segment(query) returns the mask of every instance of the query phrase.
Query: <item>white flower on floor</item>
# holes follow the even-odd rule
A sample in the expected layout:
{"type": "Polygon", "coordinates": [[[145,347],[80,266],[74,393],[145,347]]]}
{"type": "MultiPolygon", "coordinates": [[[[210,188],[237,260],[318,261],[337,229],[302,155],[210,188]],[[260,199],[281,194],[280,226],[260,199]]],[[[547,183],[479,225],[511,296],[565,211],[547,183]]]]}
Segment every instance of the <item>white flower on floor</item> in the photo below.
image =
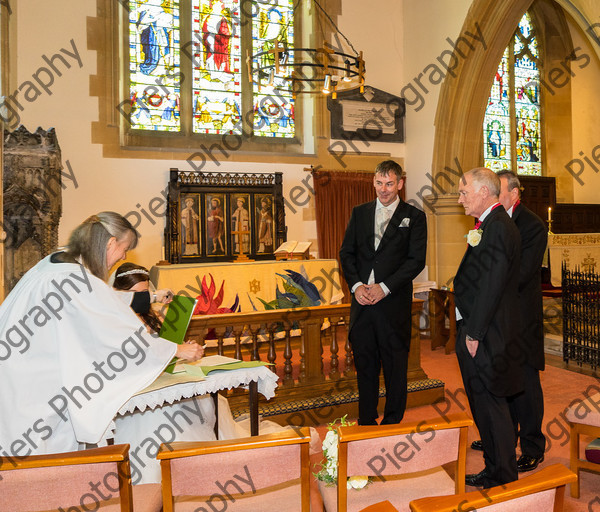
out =
{"type": "MultiPolygon", "coordinates": [[[[320,464],[320,470],[314,475],[317,479],[324,482],[328,485],[337,485],[338,455],[338,427],[354,425],[354,422],[348,422],[345,416],[328,424],[328,431],[322,444],[324,459],[320,464]]],[[[365,487],[370,481],[368,477],[364,476],[354,476],[347,479],[347,488],[359,490],[365,487]]]]}
{"type": "Polygon", "coordinates": [[[366,476],[352,476],[354,477],[349,477],[347,483],[347,488],[349,489],[353,488],[354,489],[359,490],[365,487],[369,482],[369,478],[366,476]]]}

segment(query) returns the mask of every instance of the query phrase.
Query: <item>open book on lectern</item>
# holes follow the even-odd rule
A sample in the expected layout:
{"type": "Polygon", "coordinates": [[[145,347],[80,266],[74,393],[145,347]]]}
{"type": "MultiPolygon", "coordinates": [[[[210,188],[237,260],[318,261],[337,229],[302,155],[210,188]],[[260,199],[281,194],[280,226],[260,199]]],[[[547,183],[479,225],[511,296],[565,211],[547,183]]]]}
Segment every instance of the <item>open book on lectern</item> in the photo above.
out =
{"type": "MultiPolygon", "coordinates": [[[[183,295],[175,295],[170,303],[159,333],[160,337],[181,345],[184,339],[196,306],[197,300],[183,295]]],[[[175,357],[165,370],[167,373],[172,373],[177,359],[175,357]]]]}

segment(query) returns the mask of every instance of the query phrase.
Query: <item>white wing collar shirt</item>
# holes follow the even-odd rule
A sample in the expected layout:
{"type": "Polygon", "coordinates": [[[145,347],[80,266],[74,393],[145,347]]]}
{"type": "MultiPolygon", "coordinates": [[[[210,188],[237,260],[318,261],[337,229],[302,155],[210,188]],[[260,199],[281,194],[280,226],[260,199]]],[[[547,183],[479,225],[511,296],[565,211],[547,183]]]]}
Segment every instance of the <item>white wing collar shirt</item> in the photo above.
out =
{"type": "MultiPolygon", "coordinates": [[[[378,198],[376,199],[375,221],[374,231],[375,235],[375,251],[377,249],[385,231],[400,201],[400,197],[396,197],[396,200],[385,207],[378,198]]],[[[374,270],[372,270],[368,280],[368,284],[375,284],[374,270]]],[[[389,288],[382,282],[380,285],[385,294],[388,295],[390,292],[389,288]]]]}

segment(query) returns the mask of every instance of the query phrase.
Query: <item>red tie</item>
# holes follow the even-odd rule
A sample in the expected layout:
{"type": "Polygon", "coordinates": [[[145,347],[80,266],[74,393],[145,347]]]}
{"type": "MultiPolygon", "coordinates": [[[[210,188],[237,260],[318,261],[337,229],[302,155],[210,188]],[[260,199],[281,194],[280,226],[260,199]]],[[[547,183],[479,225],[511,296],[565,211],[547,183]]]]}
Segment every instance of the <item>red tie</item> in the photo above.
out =
{"type": "MultiPolygon", "coordinates": [[[[472,229],[477,230],[481,225],[482,223],[483,222],[478,219],[475,224],[474,228],[472,229]]],[[[497,203],[491,208],[490,212],[496,208],[501,205],[501,203],[497,203]]],[[[516,207],[516,204],[515,205],[516,207]]]]}

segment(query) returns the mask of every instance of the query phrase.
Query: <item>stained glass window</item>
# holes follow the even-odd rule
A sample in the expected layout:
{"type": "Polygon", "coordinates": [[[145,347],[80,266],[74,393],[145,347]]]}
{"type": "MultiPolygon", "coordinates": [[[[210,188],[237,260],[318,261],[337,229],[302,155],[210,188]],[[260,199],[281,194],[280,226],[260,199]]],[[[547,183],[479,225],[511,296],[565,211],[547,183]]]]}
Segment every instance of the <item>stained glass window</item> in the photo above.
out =
{"type": "MultiPolygon", "coordinates": [[[[294,101],[292,97],[290,82],[285,80],[283,75],[289,68],[282,67],[280,73],[274,73],[269,86],[261,88],[254,83],[253,99],[254,117],[254,132],[263,136],[294,137],[294,101]]],[[[278,57],[280,62],[286,61],[291,64],[292,54],[285,52],[293,38],[293,0],[274,0],[266,3],[256,3],[257,8],[253,18],[253,53],[265,52],[276,48],[283,48],[278,57]]],[[[275,54],[262,55],[264,66],[275,63],[275,54]]]]}
{"type": "Polygon", "coordinates": [[[514,169],[518,174],[531,175],[542,175],[540,121],[541,117],[540,108],[539,68],[540,56],[534,27],[528,12],[522,18],[511,42],[505,51],[494,78],[484,119],[484,152],[485,166],[497,171],[503,169],[514,169]]]}
{"type": "Polygon", "coordinates": [[[180,92],[178,81],[180,64],[179,53],[179,0],[139,0],[130,2],[129,21],[130,65],[130,91],[132,108],[130,118],[132,128],[165,131],[180,131],[180,92]]]}
{"type": "MultiPolygon", "coordinates": [[[[293,0],[271,0],[267,2],[245,2],[242,7],[242,0],[130,0],[129,23],[130,68],[129,81],[131,108],[131,129],[213,135],[240,134],[264,137],[295,138],[295,116],[294,99],[283,75],[274,76],[272,84],[261,89],[251,83],[245,71],[247,54],[278,47],[286,48],[294,41],[294,17],[293,0]]],[[[276,58],[270,55],[264,58],[276,58]]]]}
{"type": "Polygon", "coordinates": [[[241,72],[240,17],[239,0],[193,0],[192,31],[195,51],[193,62],[193,132],[198,133],[215,134],[241,132],[241,72]]]}

